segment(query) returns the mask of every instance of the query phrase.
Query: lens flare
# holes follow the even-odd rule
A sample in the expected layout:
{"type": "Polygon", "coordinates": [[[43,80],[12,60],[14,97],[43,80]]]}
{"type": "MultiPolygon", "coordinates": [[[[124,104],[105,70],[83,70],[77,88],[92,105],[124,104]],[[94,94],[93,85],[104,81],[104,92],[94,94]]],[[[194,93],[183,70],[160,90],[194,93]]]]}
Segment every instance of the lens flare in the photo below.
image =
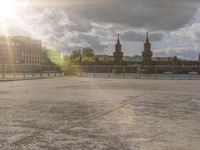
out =
{"type": "Polygon", "coordinates": [[[48,53],[48,57],[50,61],[54,64],[55,64],[59,66],[63,66],[64,64],[64,58],[63,54],[57,51],[49,50],[48,53]]]}

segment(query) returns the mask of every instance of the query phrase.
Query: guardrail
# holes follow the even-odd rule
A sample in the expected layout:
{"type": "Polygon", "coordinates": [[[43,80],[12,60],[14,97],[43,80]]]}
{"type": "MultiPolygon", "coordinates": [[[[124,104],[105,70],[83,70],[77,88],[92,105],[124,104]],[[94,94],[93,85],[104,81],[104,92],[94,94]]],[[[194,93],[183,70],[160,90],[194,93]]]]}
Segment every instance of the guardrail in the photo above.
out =
{"type": "Polygon", "coordinates": [[[131,65],[133,66],[73,66],[76,76],[80,77],[95,78],[112,78],[131,79],[175,79],[179,80],[184,79],[200,79],[200,66],[137,66],[131,65]]]}
{"type": "Polygon", "coordinates": [[[7,80],[24,79],[28,79],[41,78],[56,77],[60,77],[64,76],[64,71],[60,68],[56,66],[51,66],[43,65],[39,66],[29,65],[16,65],[0,64],[0,80],[7,80]]]}

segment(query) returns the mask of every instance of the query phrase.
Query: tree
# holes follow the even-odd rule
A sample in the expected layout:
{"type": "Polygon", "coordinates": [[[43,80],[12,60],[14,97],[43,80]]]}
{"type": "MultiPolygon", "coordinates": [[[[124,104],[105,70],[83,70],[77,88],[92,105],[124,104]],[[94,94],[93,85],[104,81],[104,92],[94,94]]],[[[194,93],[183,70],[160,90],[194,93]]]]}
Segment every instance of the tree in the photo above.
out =
{"type": "Polygon", "coordinates": [[[81,50],[80,49],[78,50],[74,50],[70,56],[70,60],[73,62],[79,62],[81,55],[81,50]]]}
{"type": "Polygon", "coordinates": [[[74,50],[71,55],[70,58],[71,61],[76,63],[79,62],[80,62],[81,57],[83,60],[84,61],[94,61],[94,57],[95,55],[93,51],[93,49],[89,48],[83,48],[82,50],[78,49],[79,50],[74,50]]]}
{"type": "Polygon", "coordinates": [[[74,50],[70,56],[70,59],[73,60],[77,58],[78,56],[79,58],[81,54],[81,50],[74,50]]]}
{"type": "Polygon", "coordinates": [[[83,48],[82,53],[83,57],[91,58],[95,56],[93,49],[89,48],[83,48]]]}

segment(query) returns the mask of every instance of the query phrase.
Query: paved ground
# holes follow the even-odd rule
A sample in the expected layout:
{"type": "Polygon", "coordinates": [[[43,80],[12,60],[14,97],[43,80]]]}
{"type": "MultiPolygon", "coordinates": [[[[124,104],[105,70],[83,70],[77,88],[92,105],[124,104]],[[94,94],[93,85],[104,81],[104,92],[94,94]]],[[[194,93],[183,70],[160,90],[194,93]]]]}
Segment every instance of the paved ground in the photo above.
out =
{"type": "Polygon", "coordinates": [[[161,79],[166,80],[164,79],[171,80],[169,79],[182,80],[188,80],[186,79],[191,80],[189,79],[194,80],[200,80],[200,74],[194,74],[196,75],[188,74],[173,74],[169,73],[163,74],[146,74],[130,73],[126,73],[122,74],[121,72],[121,74],[117,73],[91,73],[81,72],[83,73],[78,73],[77,76],[82,77],[95,78],[93,77],[98,78],[105,78],[122,79],[159,79],[159,80],[161,79]]]}
{"type": "Polygon", "coordinates": [[[94,79],[74,78],[60,78],[58,79],[52,79],[8,82],[0,82],[0,150],[55,150],[59,149],[74,150],[105,150],[164,150],[199,150],[200,146],[200,81],[188,81],[135,80],[94,79]]]}

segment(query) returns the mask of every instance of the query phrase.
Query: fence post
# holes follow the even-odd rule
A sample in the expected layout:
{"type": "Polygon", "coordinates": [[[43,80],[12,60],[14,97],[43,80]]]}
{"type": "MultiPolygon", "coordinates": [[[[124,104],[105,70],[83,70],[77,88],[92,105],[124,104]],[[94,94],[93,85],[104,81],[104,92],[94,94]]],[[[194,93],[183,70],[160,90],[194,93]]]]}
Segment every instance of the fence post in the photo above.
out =
{"type": "Polygon", "coordinates": [[[124,80],[126,76],[125,75],[125,66],[123,66],[123,78],[124,80]]]}
{"type": "Polygon", "coordinates": [[[34,78],[34,67],[32,65],[31,69],[32,67],[32,78],[34,78]]]}
{"type": "Polygon", "coordinates": [[[47,70],[48,68],[48,78],[50,75],[50,69],[48,64],[47,68],[48,66],[47,70]]]}
{"type": "Polygon", "coordinates": [[[108,66],[108,78],[110,78],[110,66],[108,66]]]}
{"type": "Polygon", "coordinates": [[[138,67],[137,69],[138,79],[140,79],[141,78],[141,74],[142,68],[138,67]]]}
{"type": "Polygon", "coordinates": [[[154,69],[155,73],[155,80],[157,77],[157,67],[155,65],[155,71],[154,69]]]}
{"type": "Polygon", "coordinates": [[[1,73],[1,79],[2,77],[2,65],[0,65],[1,73]]]}
{"type": "Polygon", "coordinates": [[[60,69],[60,77],[62,77],[62,71],[60,69]]]}
{"type": "Polygon", "coordinates": [[[132,73],[134,73],[134,68],[132,64],[131,68],[132,66],[132,73]]]}
{"type": "Polygon", "coordinates": [[[3,80],[5,77],[5,65],[1,65],[2,78],[3,80]]]}
{"type": "Polygon", "coordinates": [[[57,72],[56,66],[54,66],[54,68],[55,78],[57,76],[56,72],[57,72]]]}
{"type": "Polygon", "coordinates": [[[88,68],[86,65],[86,77],[87,79],[88,68]]]}
{"type": "Polygon", "coordinates": [[[172,79],[174,79],[174,67],[172,65],[172,79]]]}
{"type": "Polygon", "coordinates": [[[16,67],[14,63],[14,70],[13,68],[14,74],[14,78],[16,78],[16,71],[15,67],[16,67]]]}
{"type": "Polygon", "coordinates": [[[26,75],[25,74],[25,68],[26,68],[24,64],[23,75],[24,79],[26,75]]]}
{"type": "Polygon", "coordinates": [[[80,67],[80,77],[82,77],[82,68],[84,71],[84,66],[83,69],[81,65],[80,67]]]}
{"type": "Polygon", "coordinates": [[[42,78],[42,66],[40,66],[40,78],[42,78]]]}
{"type": "Polygon", "coordinates": [[[5,77],[5,64],[1,65],[1,67],[2,79],[6,78],[5,77]]]}
{"type": "Polygon", "coordinates": [[[95,79],[95,65],[93,68],[93,76],[95,79]]]}

